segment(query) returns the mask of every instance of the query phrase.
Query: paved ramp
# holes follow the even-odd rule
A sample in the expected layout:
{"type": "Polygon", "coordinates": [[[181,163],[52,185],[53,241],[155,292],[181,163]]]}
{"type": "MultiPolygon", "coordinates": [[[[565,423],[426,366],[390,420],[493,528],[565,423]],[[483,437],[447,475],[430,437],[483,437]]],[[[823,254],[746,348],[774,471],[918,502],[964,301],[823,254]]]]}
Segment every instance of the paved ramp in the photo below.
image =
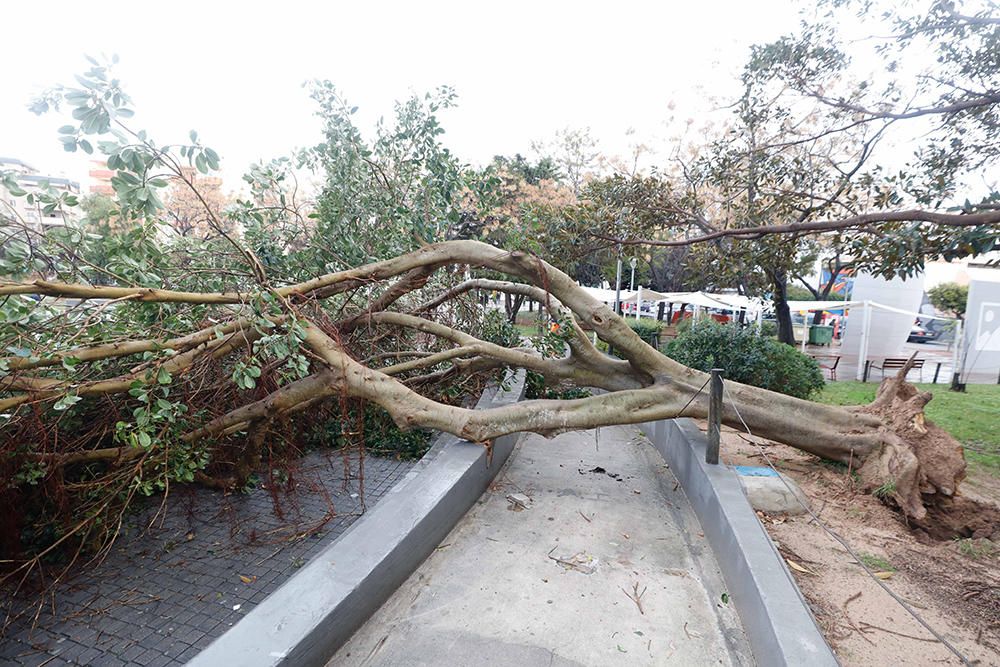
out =
{"type": "Polygon", "coordinates": [[[488,665],[518,667],[570,665],[752,665],[749,648],[717,565],[684,494],[662,459],[634,427],[615,427],[563,435],[550,441],[534,435],[524,437],[494,485],[410,578],[328,664],[342,666],[488,665]]]}

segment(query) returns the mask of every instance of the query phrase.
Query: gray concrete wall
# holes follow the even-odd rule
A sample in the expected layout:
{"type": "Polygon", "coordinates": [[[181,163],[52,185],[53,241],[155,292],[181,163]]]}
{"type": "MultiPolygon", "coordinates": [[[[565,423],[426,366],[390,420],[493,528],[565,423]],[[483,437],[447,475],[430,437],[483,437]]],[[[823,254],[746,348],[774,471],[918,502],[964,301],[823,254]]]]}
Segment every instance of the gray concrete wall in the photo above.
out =
{"type": "Polygon", "coordinates": [[[681,483],[698,517],[728,586],[730,598],[738,611],[757,663],[761,665],[783,665],[821,667],[837,665],[838,661],[819,630],[807,605],[783,560],[753,511],[733,470],[724,465],[705,464],[706,437],[689,418],[645,423],[639,426],[670,466],[673,473],[681,483]]]}
{"type": "MultiPolygon", "coordinates": [[[[392,489],[368,514],[282,586],[188,664],[203,667],[237,666],[244,667],[297,666],[322,665],[360,627],[427,557],[482,494],[511,453],[520,434],[513,434],[494,441],[491,458],[484,447],[444,434],[405,479],[392,489]]],[[[520,370],[506,388],[485,394],[476,406],[481,409],[515,403],[523,397],[525,373],[520,370]]]]}

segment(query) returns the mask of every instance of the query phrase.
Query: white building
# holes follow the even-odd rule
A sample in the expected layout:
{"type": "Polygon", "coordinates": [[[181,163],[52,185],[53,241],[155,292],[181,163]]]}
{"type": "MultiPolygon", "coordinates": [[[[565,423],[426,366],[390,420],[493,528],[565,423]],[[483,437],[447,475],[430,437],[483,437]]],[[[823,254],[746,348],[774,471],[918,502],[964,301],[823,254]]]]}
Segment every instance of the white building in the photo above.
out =
{"type": "MultiPolygon", "coordinates": [[[[72,220],[73,216],[72,209],[68,214],[58,209],[47,215],[44,211],[44,204],[36,200],[29,205],[26,196],[16,197],[0,183],[0,219],[12,219],[22,221],[37,231],[43,231],[46,227],[64,225],[67,220],[67,214],[72,220]]],[[[80,183],[65,178],[41,174],[37,169],[19,159],[4,157],[0,157],[0,173],[13,174],[19,187],[28,192],[40,192],[47,186],[60,193],[69,192],[77,196],[80,192],[80,183]]]]}

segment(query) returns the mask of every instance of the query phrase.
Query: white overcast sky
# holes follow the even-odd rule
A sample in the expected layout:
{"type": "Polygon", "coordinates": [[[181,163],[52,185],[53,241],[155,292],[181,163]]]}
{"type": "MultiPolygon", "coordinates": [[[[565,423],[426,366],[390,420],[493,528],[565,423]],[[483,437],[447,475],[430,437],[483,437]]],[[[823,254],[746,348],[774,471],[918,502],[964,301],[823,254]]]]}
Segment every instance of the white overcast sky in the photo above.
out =
{"type": "Polygon", "coordinates": [[[319,124],[302,83],[315,78],[330,79],[357,106],[363,127],[392,112],[392,101],[446,83],[457,89],[459,106],[442,114],[446,144],[466,162],[483,163],[495,154],[529,153],[531,141],[548,139],[560,128],[590,127],[606,153],[625,153],[629,127],[644,142],[663,145],[669,118],[701,120],[722,102],[738,94],[737,77],[751,44],[772,39],[796,27],[798,4],[786,0],[613,2],[471,2],[225,2],[174,0],[164,3],[51,1],[4,3],[2,36],[6,58],[0,78],[0,155],[19,158],[51,174],[83,179],[88,157],[62,152],[54,131],[65,122],[57,113],[37,118],[25,108],[32,96],[49,85],[72,82],[72,74],[88,67],[83,54],[117,53],[122,60],[117,72],[136,104],[136,126],[147,129],[157,142],[185,141],[191,128],[222,155],[227,184],[232,188],[247,165],[320,140],[319,124]]]}

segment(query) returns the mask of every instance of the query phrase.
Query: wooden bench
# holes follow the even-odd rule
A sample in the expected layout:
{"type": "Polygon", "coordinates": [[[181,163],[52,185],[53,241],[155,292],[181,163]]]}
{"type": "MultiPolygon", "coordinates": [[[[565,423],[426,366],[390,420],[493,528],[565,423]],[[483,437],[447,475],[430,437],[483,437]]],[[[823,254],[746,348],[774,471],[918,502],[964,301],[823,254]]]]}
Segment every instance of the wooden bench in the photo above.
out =
{"type": "Polygon", "coordinates": [[[820,368],[828,372],[830,380],[836,380],[836,370],[841,358],[840,355],[809,355],[815,360],[816,360],[820,368]]]}
{"type": "MultiPolygon", "coordinates": [[[[879,366],[871,361],[867,361],[862,381],[866,382],[868,378],[870,370],[874,369],[878,369],[883,378],[886,370],[897,370],[903,368],[909,360],[909,358],[885,358],[879,366]]],[[[925,360],[921,359],[915,359],[910,370],[922,369],[925,360]]]]}

